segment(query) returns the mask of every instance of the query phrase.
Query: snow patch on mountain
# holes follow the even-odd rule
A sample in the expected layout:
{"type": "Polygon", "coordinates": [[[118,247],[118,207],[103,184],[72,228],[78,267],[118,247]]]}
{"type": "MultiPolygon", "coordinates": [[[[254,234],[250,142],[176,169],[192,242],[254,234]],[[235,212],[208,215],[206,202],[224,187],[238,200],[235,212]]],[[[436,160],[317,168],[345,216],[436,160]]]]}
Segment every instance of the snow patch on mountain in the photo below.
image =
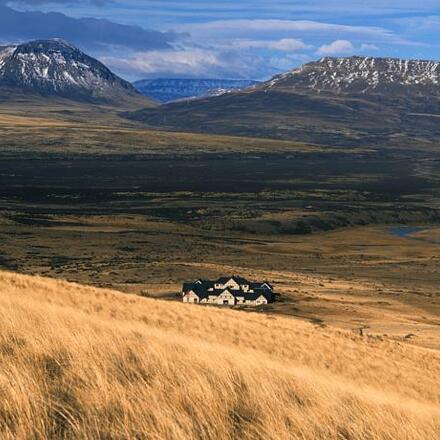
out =
{"type": "Polygon", "coordinates": [[[6,62],[10,57],[12,55],[16,48],[16,46],[0,46],[0,77],[2,69],[6,62]]]}
{"type": "Polygon", "coordinates": [[[290,72],[275,77],[266,84],[268,88],[287,86],[295,86],[313,89],[318,91],[322,90],[340,92],[359,92],[364,93],[378,91],[392,88],[417,87],[435,87],[440,85],[440,62],[434,61],[408,60],[389,58],[382,58],[356,57],[340,58],[325,57],[316,62],[306,64],[290,72]]]}

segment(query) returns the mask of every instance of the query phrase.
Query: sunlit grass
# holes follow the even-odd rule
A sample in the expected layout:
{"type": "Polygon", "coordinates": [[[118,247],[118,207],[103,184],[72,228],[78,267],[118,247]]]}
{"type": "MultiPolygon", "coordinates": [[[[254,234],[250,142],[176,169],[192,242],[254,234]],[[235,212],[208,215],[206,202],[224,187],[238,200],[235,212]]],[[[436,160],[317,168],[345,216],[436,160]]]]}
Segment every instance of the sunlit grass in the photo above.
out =
{"type": "Polygon", "coordinates": [[[440,358],[438,352],[374,338],[362,338],[346,332],[320,328],[295,320],[151,300],[52,280],[0,273],[0,437],[8,439],[71,438],[76,439],[280,439],[436,439],[440,434],[439,384],[440,358]]]}

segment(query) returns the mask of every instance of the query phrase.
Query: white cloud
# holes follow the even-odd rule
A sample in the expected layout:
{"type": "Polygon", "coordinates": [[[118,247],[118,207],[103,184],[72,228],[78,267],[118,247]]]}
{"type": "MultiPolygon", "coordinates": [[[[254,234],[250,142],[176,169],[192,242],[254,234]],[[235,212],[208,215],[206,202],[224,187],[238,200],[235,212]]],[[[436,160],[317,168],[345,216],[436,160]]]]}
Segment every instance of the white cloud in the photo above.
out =
{"type": "Polygon", "coordinates": [[[360,48],[360,51],[378,51],[379,49],[379,47],[377,45],[373,44],[363,43],[360,48]]]}
{"type": "Polygon", "coordinates": [[[349,54],[354,53],[355,49],[353,45],[350,41],[346,40],[336,40],[329,44],[321,46],[316,52],[317,55],[332,55],[345,54],[349,54]]]}
{"type": "Polygon", "coordinates": [[[229,37],[234,36],[239,39],[240,36],[259,35],[283,35],[294,32],[311,34],[315,35],[330,34],[342,34],[369,37],[384,40],[382,39],[397,42],[402,40],[391,31],[381,27],[371,26],[359,26],[335,24],[308,20],[252,19],[237,19],[235,20],[221,20],[198,23],[184,24],[177,27],[178,30],[188,31],[193,36],[218,36],[229,37]]]}
{"type": "Polygon", "coordinates": [[[348,55],[353,54],[356,52],[368,52],[375,51],[379,50],[379,47],[373,44],[365,43],[361,44],[357,49],[353,44],[353,43],[347,40],[336,40],[329,44],[324,44],[316,51],[316,55],[324,56],[341,55],[348,55]]]}
{"type": "Polygon", "coordinates": [[[105,63],[120,74],[136,79],[151,77],[197,77],[244,78],[257,78],[269,76],[277,73],[277,69],[269,65],[264,58],[240,50],[218,51],[208,49],[187,47],[178,49],[174,51],[157,51],[139,52],[125,58],[113,57],[105,57],[100,59],[105,63]]]}
{"type": "Polygon", "coordinates": [[[313,61],[314,58],[306,54],[299,53],[297,54],[287,54],[281,57],[271,57],[269,61],[270,65],[282,72],[290,71],[291,70],[298,65],[313,61]]]}
{"type": "Polygon", "coordinates": [[[279,51],[284,52],[295,52],[307,49],[312,46],[305,44],[302,40],[298,39],[290,38],[284,38],[279,40],[238,40],[234,42],[234,45],[241,48],[252,49],[266,49],[279,51]]]}
{"type": "Polygon", "coordinates": [[[114,67],[120,70],[125,69],[147,75],[154,74],[160,74],[172,71],[178,75],[185,75],[189,74],[198,75],[202,75],[212,68],[216,69],[222,64],[220,59],[215,53],[208,50],[200,49],[195,49],[168,51],[159,51],[139,52],[125,59],[111,58],[105,58],[104,61],[114,67]]]}
{"type": "Polygon", "coordinates": [[[393,21],[404,28],[406,32],[412,34],[416,34],[434,31],[438,30],[440,26],[440,15],[432,15],[430,16],[423,16],[409,17],[396,19],[393,21]]]}

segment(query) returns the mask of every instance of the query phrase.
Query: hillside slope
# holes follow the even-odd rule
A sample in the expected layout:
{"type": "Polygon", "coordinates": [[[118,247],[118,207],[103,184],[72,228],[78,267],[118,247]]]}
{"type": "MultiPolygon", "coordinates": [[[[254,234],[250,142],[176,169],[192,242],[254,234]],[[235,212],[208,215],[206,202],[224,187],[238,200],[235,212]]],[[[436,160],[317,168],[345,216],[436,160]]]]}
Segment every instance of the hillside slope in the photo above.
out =
{"type": "Polygon", "coordinates": [[[440,137],[440,63],[394,59],[351,57],[347,58],[324,58],[278,76],[256,87],[235,93],[188,102],[171,103],[155,109],[147,109],[127,114],[128,118],[143,122],[150,126],[160,126],[164,128],[224,134],[247,135],[284,139],[331,145],[359,146],[392,146],[437,145],[440,137]]]}
{"type": "Polygon", "coordinates": [[[2,325],[0,336],[0,437],[7,439],[55,439],[64,438],[87,439],[342,439],[434,439],[440,436],[440,407],[438,377],[440,373],[440,356],[438,352],[375,338],[366,338],[288,319],[158,301],[44,279],[1,272],[0,277],[0,318],[2,325]]]}

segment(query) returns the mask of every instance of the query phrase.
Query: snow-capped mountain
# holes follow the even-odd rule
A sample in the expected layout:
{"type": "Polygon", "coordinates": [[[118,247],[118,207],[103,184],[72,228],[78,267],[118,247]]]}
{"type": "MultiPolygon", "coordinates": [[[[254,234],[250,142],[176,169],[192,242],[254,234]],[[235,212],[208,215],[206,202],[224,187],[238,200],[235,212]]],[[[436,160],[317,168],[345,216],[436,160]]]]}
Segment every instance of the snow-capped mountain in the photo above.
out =
{"type": "Polygon", "coordinates": [[[78,100],[97,101],[115,101],[123,98],[140,96],[131,84],[118,77],[101,63],[68,43],[59,39],[34,41],[14,46],[0,47],[0,87],[6,87],[23,91],[35,92],[42,95],[50,96],[54,95],[78,100]]]}
{"type": "Polygon", "coordinates": [[[269,88],[279,88],[290,87],[300,89],[311,89],[315,91],[321,91],[355,93],[386,93],[391,92],[396,93],[401,92],[405,94],[424,91],[431,89],[440,92],[440,62],[430,61],[408,60],[389,58],[377,58],[352,56],[348,58],[339,58],[325,57],[316,62],[306,64],[299,68],[292,71],[275,77],[265,84],[269,88]]]}
{"type": "Polygon", "coordinates": [[[233,91],[246,88],[258,84],[258,82],[249,80],[235,80],[213,79],[174,79],[161,78],[157,79],[150,79],[138,81],[133,84],[142,94],[159,102],[163,103],[181,100],[182,99],[190,99],[207,96],[216,96],[233,91]]]}

